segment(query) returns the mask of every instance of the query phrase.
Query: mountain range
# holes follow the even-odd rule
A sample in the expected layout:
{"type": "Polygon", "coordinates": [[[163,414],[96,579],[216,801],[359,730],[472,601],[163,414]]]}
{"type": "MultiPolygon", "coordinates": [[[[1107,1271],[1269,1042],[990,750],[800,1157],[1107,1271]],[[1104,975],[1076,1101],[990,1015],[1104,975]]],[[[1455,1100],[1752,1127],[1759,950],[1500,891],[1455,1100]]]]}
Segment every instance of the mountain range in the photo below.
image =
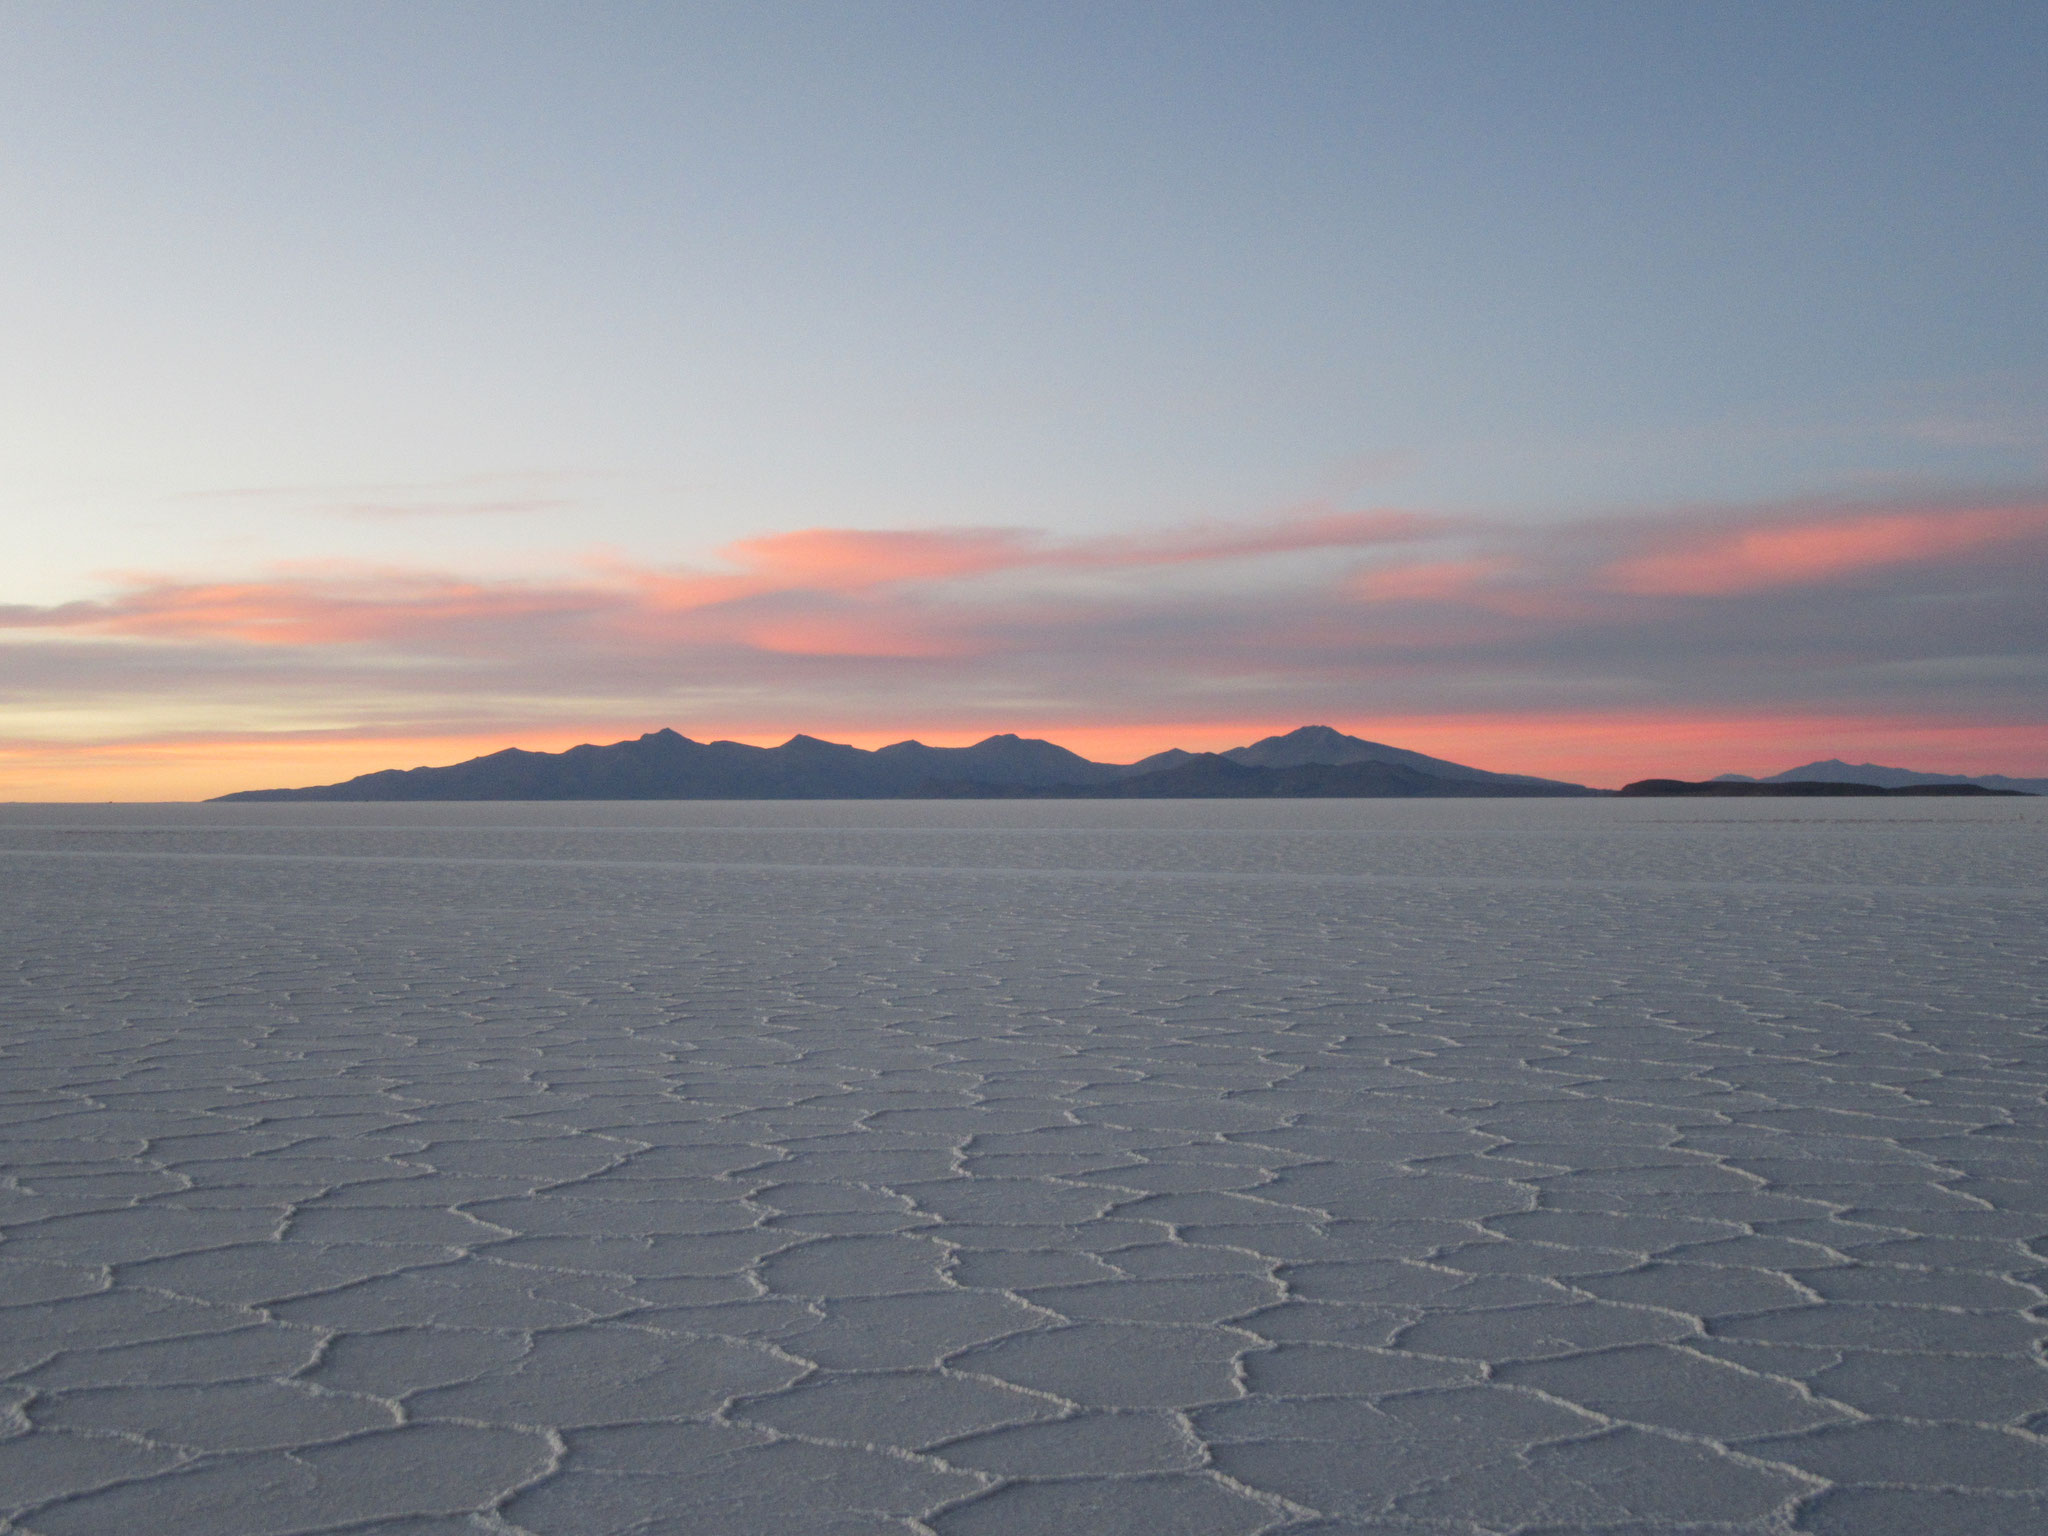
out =
{"type": "Polygon", "coordinates": [[[1767,782],[1750,779],[1724,778],[1706,781],[1655,779],[1632,782],[1617,792],[1622,797],[1934,797],[2018,796],[2026,791],[1992,788],[1979,784],[1960,782],[1919,783],[1888,787],[1853,781],[1813,780],[1767,782]]]}
{"type": "Polygon", "coordinates": [[[450,766],[378,771],[328,786],[243,791],[219,797],[223,801],[305,801],[972,798],[1205,798],[1587,796],[1602,793],[1577,784],[1479,769],[1340,733],[1327,726],[1307,726],[1222,753],[1163,752],[1127,765],[1095,763],[1049,741],[1002,734],[963,748],[940,748],[909,740],[871,751],[801,735],[770,749],[723,740],[703,744],[665,728],[628,741],[543,753],[511,748],[450,766]]]}
{"type": "Polygon", "coordinates": [[[1933,773],[1871,764],[1850,764],[1837,758],[1808,763],[1761,779],[1733,773],[1722,774],[1707,782],[1781,784],[1824,782],[1864,784],[1889,789],[1941,785],[1975,785],[1983,788],[2033,794],[2048,794],[2048,779],[2011,777],[1997,774],[1971,776],[1933,773]]]}

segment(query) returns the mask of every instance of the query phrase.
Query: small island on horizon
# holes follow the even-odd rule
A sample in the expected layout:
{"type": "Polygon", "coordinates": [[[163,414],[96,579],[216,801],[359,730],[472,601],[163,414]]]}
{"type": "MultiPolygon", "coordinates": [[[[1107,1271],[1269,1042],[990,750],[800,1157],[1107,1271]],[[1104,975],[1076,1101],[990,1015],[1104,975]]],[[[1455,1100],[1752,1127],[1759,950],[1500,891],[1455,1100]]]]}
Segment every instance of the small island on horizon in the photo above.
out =
{"type": "Polygon", "coordinates": [[[942,749],[911,740],[869,751],[800,734],[771,749],[731,741],[697,742],[668,728],[609,745],[584,744],[555,754],[510,748],[449,766],[377,771],[330,785],[241,791],[217,797],[219,802],[775,799],[883,799],[1552,798],[1623,796],[2006,795],[2039,793],[2041,782],[1988,776],[1986,781],[1832,762],[1817,763],[1760,781],[1732,774],[1701,782],[1647,778],[1614,791],[1536,776],[1489,771],[1310,725],[1217,754],[1170,749],[1129,764],[1096,763],[1052,742],[999,733],[969,747],[942,749]],[[1836,769],[1856,777],[1816,777],[1814,771],[1836,769]]]}

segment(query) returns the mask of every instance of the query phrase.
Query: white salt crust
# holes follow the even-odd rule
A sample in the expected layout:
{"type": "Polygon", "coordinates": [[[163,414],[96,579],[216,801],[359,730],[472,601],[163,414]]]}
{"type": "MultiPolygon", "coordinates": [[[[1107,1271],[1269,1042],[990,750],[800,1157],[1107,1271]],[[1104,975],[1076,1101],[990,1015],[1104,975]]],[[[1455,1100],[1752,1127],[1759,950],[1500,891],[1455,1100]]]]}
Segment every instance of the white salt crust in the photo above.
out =
{"type": "Polygon", "coordinates": [[[0,1530],[25,1536],[506,1536],[1024,1536],[1248,1536],[1255,1532],[1818,1532],[1873,1536],[2048,1531],[2048,1372],[2039,1353],[2048,1273],[2047,802],[1441,802],[0,807],[0,1530]]]}

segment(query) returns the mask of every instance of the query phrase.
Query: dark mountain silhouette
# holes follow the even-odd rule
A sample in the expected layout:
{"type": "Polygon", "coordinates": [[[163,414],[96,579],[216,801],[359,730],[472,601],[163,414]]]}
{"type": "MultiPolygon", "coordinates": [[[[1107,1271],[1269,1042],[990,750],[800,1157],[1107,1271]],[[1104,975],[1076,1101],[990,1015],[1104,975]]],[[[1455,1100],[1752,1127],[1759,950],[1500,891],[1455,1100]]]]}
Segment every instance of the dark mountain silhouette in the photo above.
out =
{"type": "Polygon", "coordinates": [[[1127,774],[1138,774],[1154,772],[1181,765],[1201,755],[1177,748],[1172,748],[1146,757],[1124,768],[1123,772],[1127,774]]]}
{"type": "Polygon", "coordinates": [[[1898,789],[1918,785],[1965,784],[1991,789],[2031,794],[2048,794],[2048,779],[2017,778],[1998,774],[1972,775],[1940,774],[1872,764],[1851,764],[1836,758],[1807,764],[1759,779],[1737,774],[1720,774],[1713,782],[1747,783],[1848,782],[1898,789]]]}
{"type": "Polygon", "coordinates": [[[1191,764],[1204,757],[1218,756],[1245,767],[1276,769],[1363,764],[1382,764],[1412,769],[1433,778],[1499,786],[1531,786],[1540,791],[1585,793],[1584,786],[1529,776],[1493,772],[1340,733],[1327,726],[1311,725],[1218,754],[1198,754],[1175,748],[1154,754],[1118,771],[1130,775],[1147,775],[1191,764]]]}
{"type": "Polygon", "coordinates": [[[1058,797],[1139,798],[1550,795],[1595,795],[1584,786],[1487,772],[1343,735],[1325,727],[1309,727],[1224,754],[1161,753],[1130,766],[1094,763],[1050,742],[999,734],[967,748],[934,748],[912,740],[870,751],[800,735],[773,749],[725,741],[700,743],[666,729],[607,746],[582,745],[557,754],[510,749],[449,766],[380,771],[323,787],[243,791],[218,798],[228,801],[388,801],[1058,797]]]}
{"type": "Polygon", "coordinates": [[[1252,767],[1273,768],[1370,763],[1397,765],[1437,777],[1494,784],[1555,785],[1561,782],[1527,776],[1490,772],[1341,733],[1327,726],[1313,725],[1220,754],[1239,764],[1252,767]]]}
{"type": "Polygon", "coordinates": [[[1037,797],[1142,798],[1367,798],[1587,796],[1602,792],[1549,781],[1512,779],[1507,776],[1455,777],[1426,773],[1402,763],[1379,761],[1332,763],[1309,762],[1273,767],[1243,764],[1232,754],[1188,754],[1180,761],[1153,771],[1131,775],[1106,785],[1086,788],[1061,787],[1024,791],[1037,797]]]}
{"type": "Polygon", "coordinates": [[[1886,787],[1867,783],[1807,780],[1773,781],[1719,779],[1699,782],[1664,779],[1650,779],[1627,784],[1617,793],[1627,797],[1693,796],[1698,797],[1955,796],[2020,796],[2024,791],[1990,788],[1973,783],[1939,782],[1886,787]]]}
{"type": "Polygon", "coordinates": [[[963,781],[1006,787],[1107,781],[1118,776],[1116,767],[1095,764],[1051,743],[998,735],[968,748],[933,748],[911,741],[871,751],[800,735],[773,749],[726,741],[700,743],[665,729],[609,746],[581,745],[556,754],[509,749],[450,766],[380,771],[333,785],[300,789],[247,791],[220,798],[228,800],[369,800],[883,798],[909,794],[928,782],[963,781]]]}
{"type": "Polygon", "coordinates": [[[1094,763],[1054,743],[1003,733],[966,748],[934,748],[913,740],[881,748],[874,755],[878,762],[886,763],[892,771],[909,775],[914,783],[960,781],[997,785],[1101,784],[1114,780],[1127,771],[1115,765],[1094,763]]]}

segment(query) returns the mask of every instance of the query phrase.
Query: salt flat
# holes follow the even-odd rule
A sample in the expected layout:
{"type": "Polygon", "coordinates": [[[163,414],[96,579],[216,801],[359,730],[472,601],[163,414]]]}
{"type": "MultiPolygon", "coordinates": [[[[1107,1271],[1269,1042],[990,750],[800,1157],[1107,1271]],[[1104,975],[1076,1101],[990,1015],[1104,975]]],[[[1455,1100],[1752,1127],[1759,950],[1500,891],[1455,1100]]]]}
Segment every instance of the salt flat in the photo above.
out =
{"type": "Polygon", "coordinates": [[[2048,1377],[2040,1351],[2048,1235],[2048,802],[1501,802],[0,806],[0,1067],[0,1497],[12,1531],[49,1536],[888,1533],[1651,1532],[2016,1533],[2048,1529],[2048,1377]]]}

